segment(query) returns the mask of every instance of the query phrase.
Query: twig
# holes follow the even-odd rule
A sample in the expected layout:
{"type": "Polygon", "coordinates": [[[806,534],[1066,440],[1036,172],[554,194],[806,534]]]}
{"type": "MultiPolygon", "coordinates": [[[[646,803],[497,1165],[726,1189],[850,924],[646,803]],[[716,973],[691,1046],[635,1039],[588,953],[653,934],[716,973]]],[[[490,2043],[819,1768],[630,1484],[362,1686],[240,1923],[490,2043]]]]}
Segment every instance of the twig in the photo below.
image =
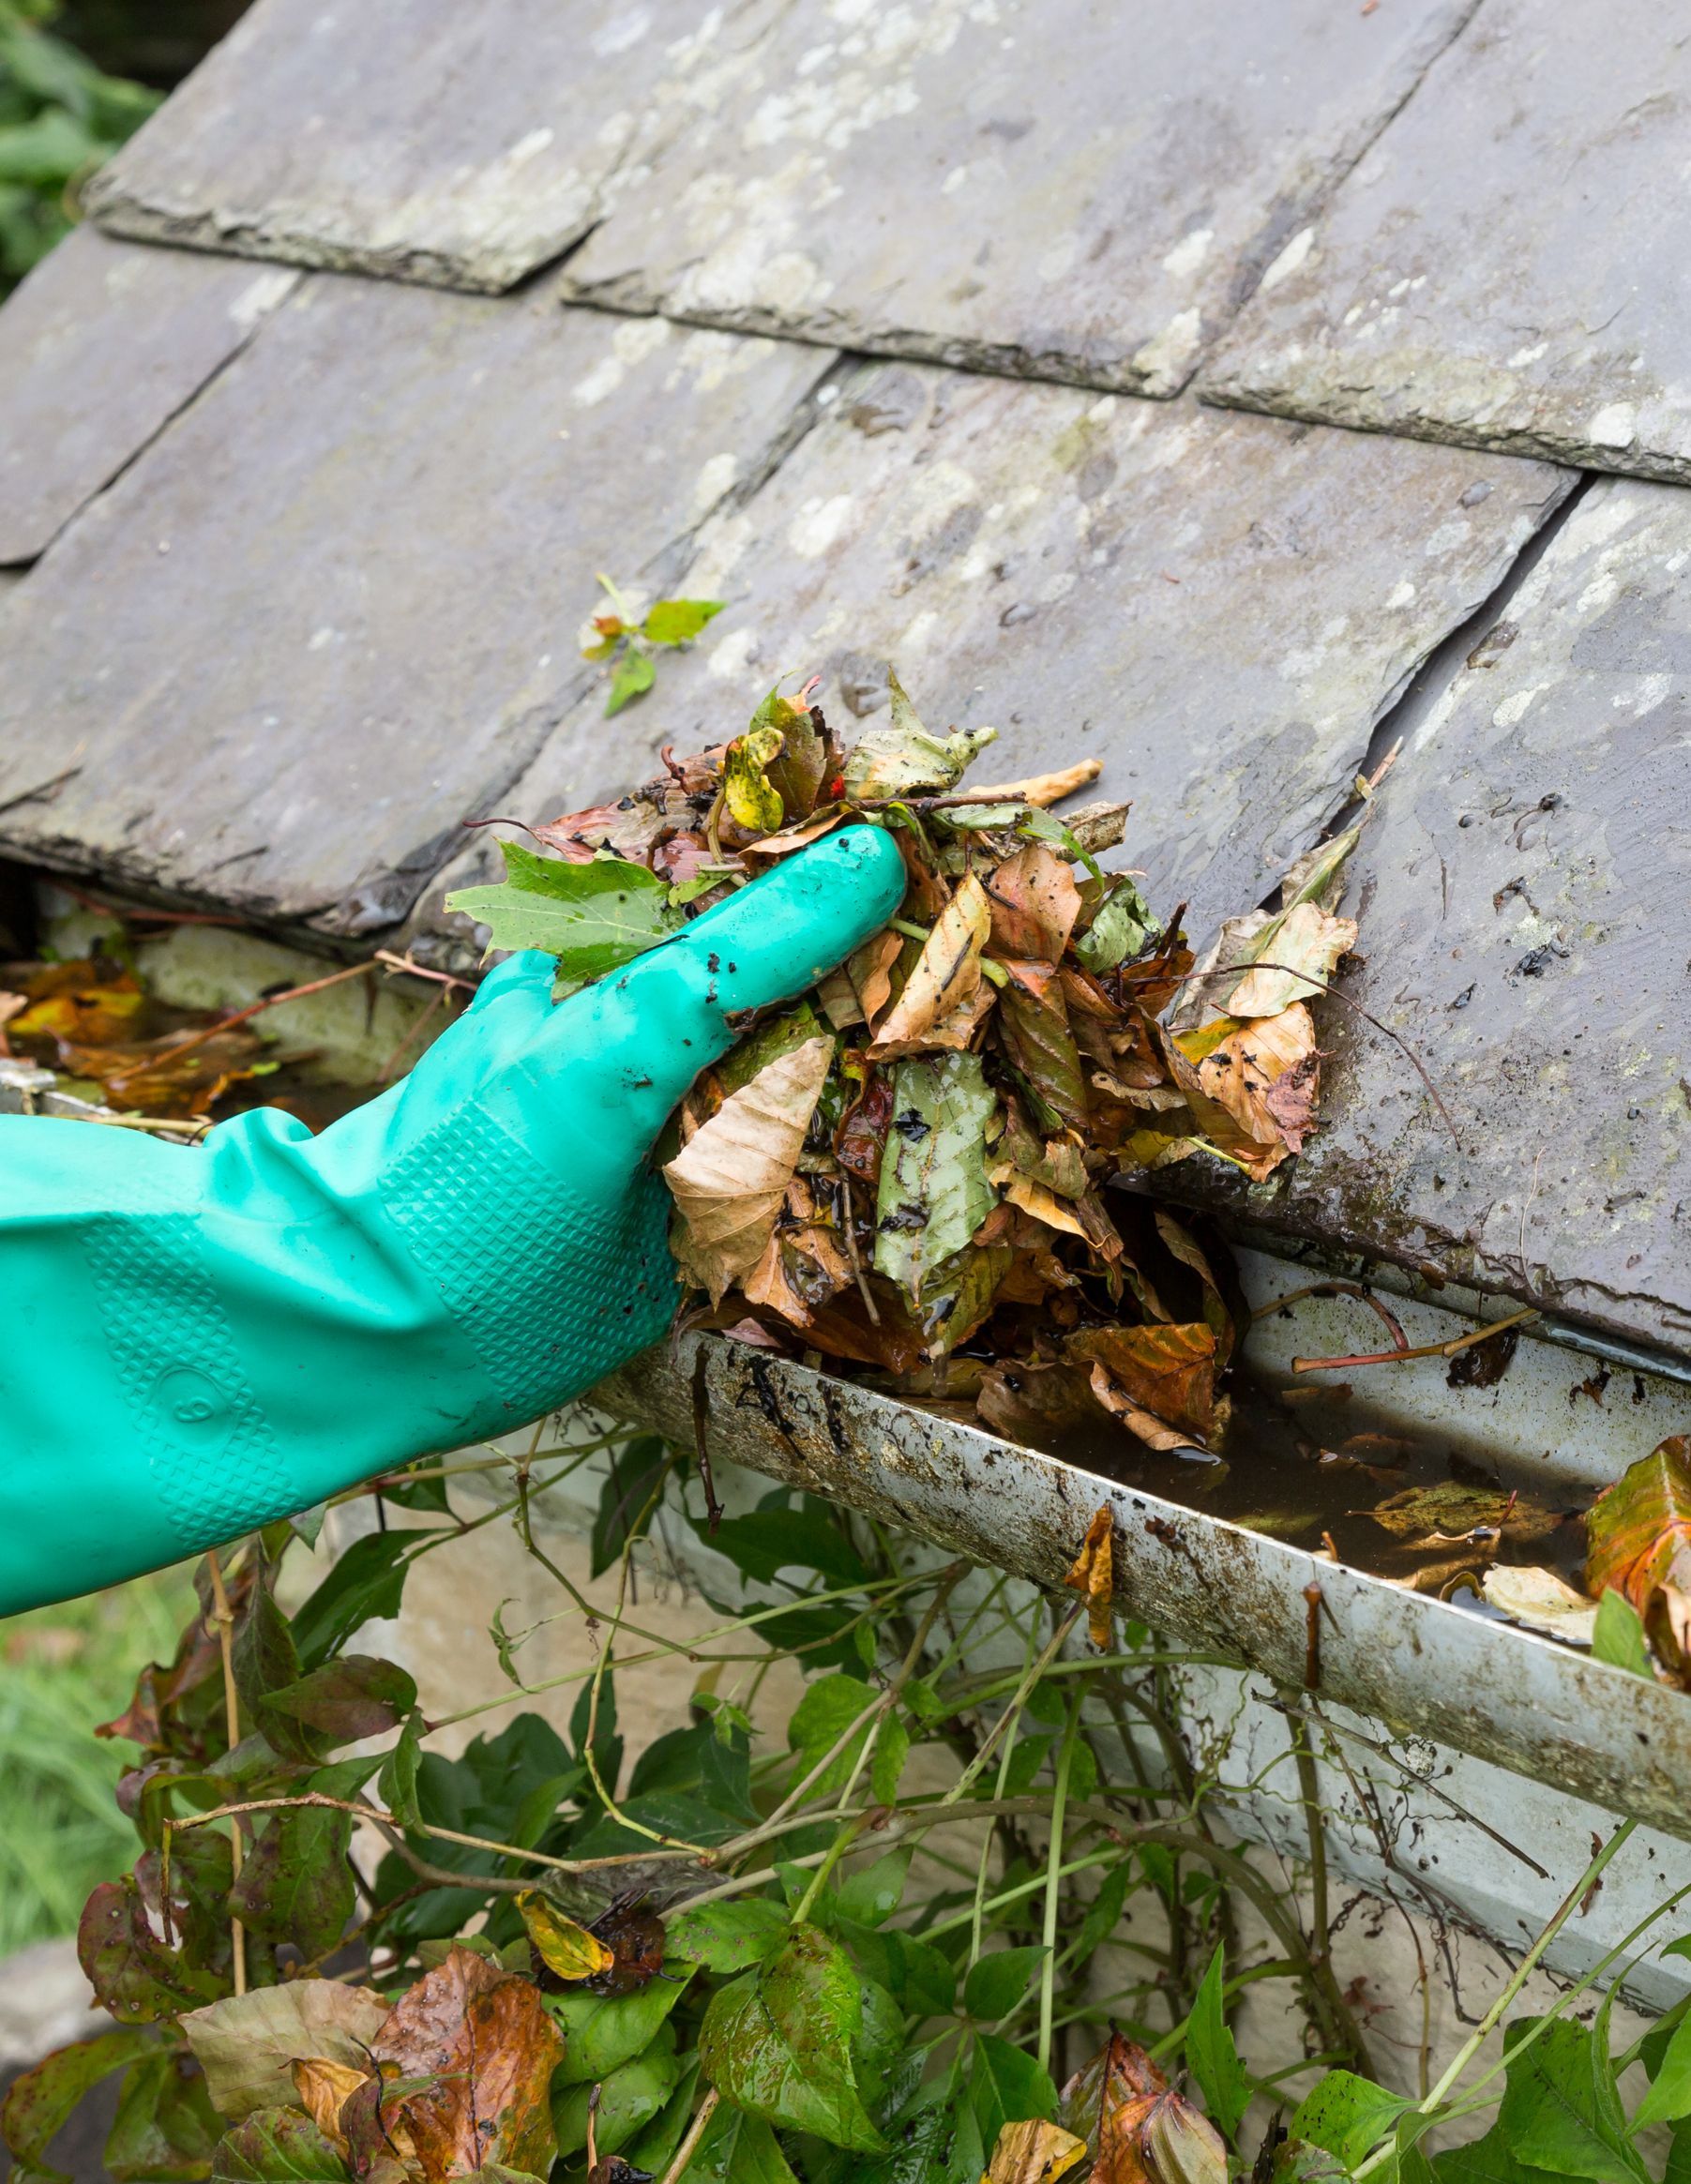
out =
{"type": "Polygon", "coordinates": [[[418,964],[406,956],[384,949],[374,950],[371,959],[390,969],[448,988],[455,987],[473,994],[476,990],[476,982],[418,964]]]}
{"type": "Polygon", "coordinates": [[[419,1037],[436,1011],[446,999],[450,989],[443,984],[432,994],[428,1003],[385,1060],[378,1073],[377,1082],[385,1085],[389,1081],[399,1061],[419,1037]]]}
{"type": "Polygon", "coordinates": [[[695,1453],[705,1500],[709,1533],[714,1536],[719,1527],[723,1514],[716,1494],[708,1445],[708,1424],[707,1350],[702,1344],[696,1355],[691,1378],[691,1392],[695,1453]]]}
{"type": "Polygon", "coordinates": [[[1372,1364],[1440,1357],[1453,1357],[1499,1334],[1540,1316],[1537,1307],[1527,1307],[1502,1319],[1483,1325],[1444,1342],[1348,1356],[1316,1359],[1293,1358],[1292,1369],[1296,1374],[1329,1369],[1353,1369],[1372,1364]]]}
{"type": "Polygon", "coordinates": [[[273,1008],[370,973],[370,964],[362,962],[324,977],[261,999],[196,1032],[156,1058],[150,1065],[155,1071],[234,1028],[273,1008]]]}
{"type": "Polygon", "coordinates": [[[715,2087],[711,2087],[707,2092],[660,2184],[678,2184],[701,2142],[721,2097],[715,2087]]]}
{"type": "Polygon", "coordinates": [[[194,1138],[204,1136],[215,1125],[210,1118],[157,1118],[128,1113],[95,1112],[76,1119],[107,1126],[123,1127],[194,1138]]]}
{"type": "Polygon", "coordinates": [[[1057,1762],[1049,1824],[1042,1933],[1043,1953],[1039,1989],[1037,2059],[1042,2071],[1050,2065],[1056,1948],[1064,1830],[1073,1751],[1080,1722],[1081,1693],[1069,1693],[1067,1719],[1057,1762]]]}
{"type": "Polygon", "coordinates": [[[1253,1323],[1283,1308],[1310,1298],[1323,1298],[1345,1295],[1363,1303],[1382,1320],[1399,1348],[1408,1349],[1408,1341],[1400,1323],[1393,1313],[1363,1286],[1344,1281],[1331,1280],[1309,1285],[1274,1299],[1253,1311],[1250,1317],[1253,1323]]]}
{"type": "MultiPolygon", "coordinates": [[[[1226,977],[1240,979],[1252,969],[1279,971],[1337,1000],[1397,1047],[1415,1068],[1459,1152],[1466,1152],[1455,1122],[1427,1070],[1410,1043],[1331,983],[1300,967],[1266,960],[1204,972],[1190,972],[1179,982],[1179,986],[1226,977]]],[[[1131,971],[1118,974],[1125,984],[1164,983],[1164,972],[1147,972],[1137,979],[1131,971]]]]}
{"type": "Polygon", "coordinates": [[[854,1233],[854,1206],[849,1175],[842,1168],[838,1179],[841,1186],[844,1212],[843,1229],[848,1255],[868,1318],[872,1325],[879,1328],[881,1321],[879,1310],[870,1289],[861,1259],[854,1233]]]}
{"type": "MultiPolygon", "coordinates": [[[[233,1617],[216,1549],[207,1552],[206,1560],[213,1593],[224,1686],[227,1741],[232,1753],[240,1740],[238,1696],[233,1664],[232,1637],[233,1617]]],[[[238,1996],[247,1989],[244,1929],[240,1920],[232,1917],[231,1927],[234,1993],[238,1996]]],[[[242,1863],[242,1844],[238,1819],[232,1819],[231,1835],[232,1878],[238,1883],[242,1863]]],[[[161,1903],[168,1905],[168,1883],[161,1876],[161,1903]]]]}

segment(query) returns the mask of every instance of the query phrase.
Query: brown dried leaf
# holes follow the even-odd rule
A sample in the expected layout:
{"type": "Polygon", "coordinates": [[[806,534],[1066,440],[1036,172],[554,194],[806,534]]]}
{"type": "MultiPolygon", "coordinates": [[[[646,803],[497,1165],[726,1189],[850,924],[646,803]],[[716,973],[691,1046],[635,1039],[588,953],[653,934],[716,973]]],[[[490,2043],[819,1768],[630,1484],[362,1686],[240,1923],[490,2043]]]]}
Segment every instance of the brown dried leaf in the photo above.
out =
{"type": "Polygon", "coordinates": [[[549,2095],[551,2073],[564,2056],[564,2041],[535,1987],[471,1950],[455,1945],[441,1966],[426,1975],[400,1998],[370,2046],[385,2075],[430,2078],[436,2082],[396,2103],[415,2144],[416,2160],[428,2184],[440,2184],[493,2164],[545,2177],[556,2151],[549,2095]]]}
{"type": "Polygon", "coordinates": [[[1082,1330],[1068,1337],[1064,1348],[1070,1355],[1099,1365],[1134,1404],[1152,1412],[1163,1424],[1184,1429],[1183,1443],[1210,1432],[1215,1415],[1215,1335],[1209,1325],[1194,1323],[1082,1330]]]}
{"type": "Polygon", "coordinates": [[[974,874],[967,875],[932,927],[895,1007],[880,1029],[868,1053],[876,1060],[944,1048],[959,1049],[968,1045],[981,1013],[974,1007],[982,988],[981,953],[991,928],[991,915],[985,890],[974,874]]]}
{"type": "Polygon", "coordinates": [[[639,792],[612,804],[572,812],[530,829],[533,838],[572,863],[589,862],[603,848],[629,859],[644,863],[659,836],[666,816],[658,805],[639,792]]]}
{"type": "Polygon", "coordinates": [[[1028,1365],[1017,1361],[989,1366],[983,1376],[976,1407],[983,1421],[1005,1438],[1042,1446],[1095,1421],[1095,1411],[1087,1376],[1083,1367],[1069,1364],[1028,1365]]]}
{"type": "Polygon", "coordinates": [[[1281,968],[1251,968],[1225,1002],[1227,1013],[1233,1017],[1248,1018],[1276,1016],[1295,1002],[1318,998],[1324,987],[1294,973],[1306,972],[1319,982],[1329,982],[1340,958],[1355,945],[1358,928],[1355,920],[1334,916],[1314,901],[1306,901],[1289,911],[1272,942],[1271,961],[1281,968]]]}
{"type": "Polygon", "coordinates": [[[1165,1047],[1172,1076],[1186,1094],[1196,1118],[1220,1150],[1239,1159],[1255,1180],[1261,1181],[1290,1154],[1299,1151],[1313,1125],[1321,1061],[1308,1009],[1299,1002],[1274,1017],[1261,1018],[1230,1031],[1210,1045],[1216,1025],[1186,1037],[1192,1046],[1207,1048],[1196,1062],[1171,1038],[1165,1047]]]}
{"type": "Polygon", "coordinates": [[[834,1054],[833,1040],[819,1037],[778,1057],[724,1103],[663,1170],[678,1212],[675,1254],[685,1273],[717,1303],[732,1282],[756,1266],[766,1247],[834,1054]]]}
{"type": "Polygon", "coordinates": [[[1096,780],[1103,771],[1102,761],[1089,758],[1068,767],[1003,784],[969,791],[970,801],[985,805],[1002,802],[1019,802],[1045,809],[1096,780]]]}
{"type": "Polygon", "coordinates": [[[1080,909],[1080,896],[1069,866],[1044,842],[1028,845],[995,869],[985,887],[990,902],[991,941],[995,953],[1007,956],[1053,964],[1061,960],[1080,909]]]}
{"type": "Polygon", "coordinates": [[[1167,2079],[1143,2049],[1113,2031],[1105,2048],[1064,2086],[1059,2101],[1058,2121],[1083,2138],[1094,2165],[1089,2175],[1093,2184],[1154,2184],[1140,2151],[1140,2130],[1154,2101],[1167,2090],[1167,2079]]]}
{"type": "Polygon", "coordinates": [[[1099,1651],[1109,1651],[1112,1634],[1113,1588],[1112,1559],[1113,1518],[1109,1503],[1099,1506],[1090,1522],[1080,1552],[1062,1581],[1065,1587],[1082,1593],[1087,1604],[1090,1639],[1099,1651]]]}
{"type": "Polygon", "coordinates": [[[1082,1065],[1068,1022],[1060,985],[1050,982],[1038,999],[1029,992],[1016,973],[1019,966],[1008,965],[1013,982],[999,995],[998,1033],[1007,1058],[1035,1096],[1035,1114],[1041,1102],[1058,1122],[1087,1136],[1091,1101],[1082,1065]]]}
{"type": "Polygon", "coordinates": [[[1073,1202],[1060,1197],[1004,1160],[989,1169],[989,1180],[1003,1190],[1009,1202],[1053,1228],[1085,1239],[1088,1228],[1078,1216],[1073,1202]]]}
{"type": "Polygon", "coordinates": [[[1099,1405],[1144,1443],[1160,1453],[1204,1446],[1191,1436],[1167,1426],[1155,1415],[1133,1401],[1100,1363],[1091,1366],[1090,1379],[1092,1391],[1099,1405]]]}

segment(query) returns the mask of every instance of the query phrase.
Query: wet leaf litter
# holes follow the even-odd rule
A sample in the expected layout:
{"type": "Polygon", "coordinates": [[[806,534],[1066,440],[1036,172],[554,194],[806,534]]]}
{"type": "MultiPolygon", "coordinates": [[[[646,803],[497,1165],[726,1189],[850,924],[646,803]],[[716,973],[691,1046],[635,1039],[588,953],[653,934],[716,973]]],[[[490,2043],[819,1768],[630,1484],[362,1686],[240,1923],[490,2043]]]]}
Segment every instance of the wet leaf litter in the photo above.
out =
{"type": "MultiPolygon", "coordinates": [[[[1159,915],[1127,871],[1099,862],[1125,842],[1128,806],[1073,801],[1097,778],[1095,761],[1017,781],[964,787],[992,729],[929,730],[892,669],[887,716],[842,747],[807,685],[769,691],[740,735],[688,757],[662,750],[662,772],[617,803],[520,824],[534,845],[502,840],[506,879],[448,898],[488,932],[490,951],[537,945],[555,955],[566,991],[660,944],[696,915],[840,824],[872,822],[893,832],[908,874],[898,915],[799,1002],[747,1021],[739,1047],[697,1080],[659,1151],[685,1299],[678,1322],[829,1364],[901,1397],[1371,1571],[1636,1665],[1647,1633],[1663,1673],[1683,1679],[1691,1642],[1691,1462],[1647,1459],[1588,1514],[1450,1443],[1368,1414],[1351,1384],[1273,1388],[1237,1358],[1249,1318],[1222,1239],[1133,1188],[1182,1160],[1219,1161],[1259,1182],[1301,1151],[1320,1122],[1322,1016],[1358,926],[1343,911],[1346,871],[1380,776],[1357,782],[1364,817],[1300,858],[1268,903],[1227,920],[1200,960],[1186,942],[1180,908],[1159,915]]],[[[1452,1385],[1489,1388],[1506,1372],[1525,1313],[1446,1345],[1452,1385]]],[[[1386,1306],[1360,1290],[1392,1341],[1350,1358],[1295,1361],[1297,1373],[1362,1368],[1414,1355],[1386,1306]]],[[[1090,1540],[1068,1581],[1094,1602],[1108,1583],[1108,1540],[1090,1540]]]]}

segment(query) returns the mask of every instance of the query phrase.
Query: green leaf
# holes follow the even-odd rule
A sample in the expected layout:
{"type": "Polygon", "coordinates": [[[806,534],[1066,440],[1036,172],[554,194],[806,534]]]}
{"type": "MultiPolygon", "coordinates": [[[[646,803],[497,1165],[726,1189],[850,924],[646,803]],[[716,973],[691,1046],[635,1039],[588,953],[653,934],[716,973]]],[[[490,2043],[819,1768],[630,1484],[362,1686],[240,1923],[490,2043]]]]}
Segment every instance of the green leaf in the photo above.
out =
{"type": "Polygon", "coordinates": [[[642,625],[642,635],[652,642],[668,646],[681,644],[695,639],[715,616],[724,610],[726,602],[675,598],[656,601],[648,610],[642,625]]]}
{"type": "Polygon", "coordinates": [[[1691,2115],[1691,2019],[1683,2020],[1675,2026],[1653,2072],[1652,2083],[1630,2123],[1634,2132],[1651,2124],[1675,2121],[1691,2115]]]}
{"type": "Polygon", "coordinates": [[[846,758],[842,770],[846,795],[851,800],[883,801],[953,789],[980,750],[996,738],[995,729],[959,731],[945,736],[932,736],[924,728],[895,672],[888,669],[890,703],[888,722],[868,730],[846,758]]]}
{"type": "Polygon", "coordinates": [[[1646,1644],[1643,1623],[1635,1607],[1622,1593],[1610,1588],[1600,1594],[1593,1628],[1592,1649],[1593,1658],[1653,1680],[1653,1671],[1646,1644]]]}
{"type": "Polygon", "coordinates": [[[143,2056],[158,2052],[152,2035],[138,2028],[121,2028],[56,2051],[14,2080],[0,2109],[0,2135],[21,2167],[57,2184],[71,2184],[66,2173],[51,2167],[46,2159],[50,2145],[93,2086],[143,2056]]]}
{"type": "Polygon", "coordinates": [[[665,1442],[654,1436],[642,1436],[610,1452],[609,1466],[591,1534],[591,1575],[596,1578],[618,1560],[653,1497],[660,1487],[671,1458],[665,1442]]]}
{"type": "Polygon", "coordinates": [[[835,1902],[839,1916],[871,1926],[880,1926],[898,1908],[913,1855],[913,1846],[907,1845],[850,1874],[839,1885],[835,1902]]]}
{"type": "Polygon", "coordinates": [[[1088,1907],[1076,1940],[1076,1958],[1081,1964],[1087,1963],[1097,1950],[1112,1935],[1120,1921],[1133,1876],[1131,1857],[1125,1857],[1106,1875],[1092,1905],[1088,1907]]]}
{"type": "Polygon", "coordinates": [[[417,1828],[423,1819],[417,1801],[417,1774],[422,1755],[420,1741],[424,1729],[424,1717],[415,1709],[406,1720],[399,1740],[385,1757],[377,1780],[377,1792],[383,1805],[405,1830],[417,1828]]]}
{"type": "Polygon", "coordinates": [[[780,1945],[789,1922],[781,1906],[764,1899],[727,1900],[691,1907],[685,1904],[665,1917],[668,1952],[680,1960],[696,1963],[719,1975],[737,1973],[759,1965],[780,1945]]]}
{"type": "Polygon", "coordinates": [[[919,1300],[928,1275],[969,1243],[997,1200],[985,1172],[985,1128],[997,1108],[997,1095],[986,1083],[980,1059],[970,1052],[908,1057],[897,1062],[893,1085],[893,1115],[878,1187],[875,1269],[919,1300]]]}
{"type": "Polygon", "coordinates": [[[191,2056],[179,2049],[159,2051],[133,2065],[124,2082],[114,2120],[103,2151],[104,2169],[116,2184],[202,2184],[225,2125],[211,2105],[203,2073],[191,2056]]]}
{"type": "Polygon", "coordinates": [[[663,2110],[636,2135],[624,2149],[624,2158],[631,2167],[657,2177],[666,2175],[692,2119],[698,2079],[697,2056],[689,2055],[683,2060],[677,2084],[663,2110]]]}
{"type": "MultiPolygon", "coordinates": [[[[597,2081],[601,2088],[595,2133],[599,2155],[617,2154],[630,2139],[663,2109],[679,2077],[674,2028],[665,2022],[647,2048],[597,2081]]],[[[557,2086],[552,2098],[552,2114],[560,2156],[567,2156],[586,2147],[588,2115],[593,2086],[585,2082],[557,2086]]]]}
{"type": "Polygon", "coordinates": [[[904,1772],[904,1763],[911,1755],[911,1735],[897,1714],[883,1714],[874,1744],[874,1758],[869,1759],[869,1793],[877,1804],[898,1804],[898,1785],[904,1772]]]}
{"type": "Polygon", "coordinates": [[[1481,2139],[1436,2156],[1430,2165],[1436,2184],[1545,2184],[1544,2171],[1528,2167],[1515,2158],[1505,2129],[1496,2123],[1481,2139]]]}
{"type": "Polygon", "coordinates": [[[1029,1945],[1010,1948],[982,1957],[970,1967],[964,1984],[963,2009],[967,2016],[995,2024],[1024,1999],[1036,1981],[1047,1952],[1045,1947],[1029,1945]]]}
{"type": "Polygon", "coordinates": [[[728,746],[723,768],[723,794],[729,816],[749,835],[764,835],[778,831],[786,814],[779,791],[766,776],[766,769],[781,753],[783,739],[780,730],[773,726],[753,726],[728,746]]]}
{"type": "Polygon", "coordinates": [[[838,1937],[850,1947],[853,1957],[867,1977],[886,1988],[908,2012],[918,2018],[951,2014],[957,1983],[957,1969],[938,1949],[898,1929],[880,1928],[860,1922],[838,1910],[835,1921],[838,1937]]]}
{"type": "Polygon", "coordinates": [[[1498,2123],[1517,2157],[1529,2167],[1550,2170],[1563,2178],[1591,2178],[1597,2184],[1645,2184],[1647,2172],[1629,2138],[1616,2086],[1607,2039],[1599,2042],[1588,2029],[1561,2017],[1544,2023],[1536,2038],[1522,2050],[1519,2043],[1535,2020],[1517,2020],[1504,2030],[1509,2060],[1498,2123]]]}
{"type": "Polygon", "coordinates": [[[133,1874],[117,1882],[99,1884],[85,1904],[78,1931],[78,1957],[98,2001],[115,2018],[128,2025],[151,2022],[210,2000],[218,1995],[222,1982],[208,1973],[190,1968],[152,1933],[133,1874]]]}
{"type": "Polygon", "coordinates": [[[627,1996],[601,1996],[573,1992],[546,1996],[544,2004],[565,2033],[566,2052],[553,2077],[555,2086],[589,2084],[609,2074],[647,2049],[690,1982],[690,1976],[675,1979],[659,1976],[627,1996]]]}
{"type": "MultiPolygon", "coordinates": [[[[818,1509],[785,1510],[762,1509],[723,1520],[713,1534],[703,1519],[690,1521],[701,1539],[729,1559],[744,1575],[761,1583],[774,1582],[783,1569],[817,1571],[833,1588],[868,1583],[869,1573],[833,1518],[818,1509]]],[[[763,1625],[766,1642],[773,1624],[763,1625]]]]}
{"type": "Polygon", "coordinates": [[[686,2171],[687,2184],[798,2184],[767,2121],[724,2104],[717,2109],[686,2171]]]}
{"type": "Polygon", "coordinates": [[[1194,2000],[1186,2029],[1185,2056],[1212,2118],[1230,2140],[1233,2137],[1251,2098],[1249,2080],[1240,2061],[1234,2038],[1224,2018],[1224,1946],[1218,1943],[1194,2000]]]}
{"type": "Polygon", "coordinates": [[[211,2184],[350,2184],[349,2172],[325,2136],[303,2112],[289,2107],[256,2112],[221,2140],[214,2152],[210,2175],[211,2184]]]}
{"type": "MultiPolygon", "coordinates": [[[[874,1704],[877,1696],[864,1682],[839,1673],[809,1684],[788,1724],[788,1740],[796,1758],[794,1784],[817,1766],[853,1722],[874,1704]]],[[[855,1734],[818,1779],[807,1795],[822,1799],[838,1792],[851,1776],[870,1729],[866,1725],[855,1734]]]]}
{"type": "Polygon", "coordinates": [[[1330,2072],[1317,2084],[1293,2115],[1289,2128],[1291,2138],[1324,2149],[1349,2167],[1357,2166],[1378,2141],[1386,2136],[1412,2102],[1342,2069],[1330,2072]]]}
{"type": "MultiPolygon", "coordinates": [[[[230,1908],[249,1931],[272,1943],[293,1943],[308,1960],[327,1953],[351,1920],[356,1895],[349,1856],[353,1815],[325,1807],[298,1807],[274,1811],[247,1858],[229,1899],[230,1908]]],[[[309,1778],[306,1788],[349,1800],[377,1764],[374,1755],[326,1769],[309,1778]]]]}
{"type": "Polygon", "coordinates": [[[1132,877],[1114,874],[1101,890],[1095,881],[1086,882],[1081,894],[1098,901],[1087,928],[1075,944],[1075,952],[1086,968],[1095,973],[1109,972],[1140,954],[1161,930],[1132,877]]]}
{"type": "Polygon", "coordinates": [[[267,1708],[321,1733],[333,1745],[380,1735],[397,1728],[415,1706],[417,1694],[413,1677],[394,1663],[366,1655],[346,1654],[270,1694],[267,1708]]]}
{"type": "Polygon", "coordinates": [[[656,679],[655,664],[649,655],[629,641],[613,666],[605,711],[607,718],[614,715],[651,688],[656,679]]]}
{"type": "Polygon", "coordinates": [[[563,975],[584,980],[611,971],[668,938],[682,921],[668,902],[668,883],[644,866],[617,858],[596,858],[584,864],[542,857],[513,842],[501,842],[507,876],[504,882],[459,890],[447,897],[445,907],[490,927],[491,948],[505,950],[538,949],[556,956],[563,975]]]}
{"type": "Polygon", "coordinates": [[[1068,1021],[1060,986],[1054,983],[1038,998],[1012,986],[1001,992],[998,1014],[1000,1033],[1008,1061],[1025,1081],[1036,1114],[1042,1114],[1047,1126],[1066,1125],[1085,1134],[1091,1113],[1085,1071],[1068,1021]]]}
{"type": "Polygon", "coordinates": [[[405,1578],[407,1555],[418,1543],[438,1535],[412,1530],[375,1532],[355,1541],[292,1619],[293,1638],[302,1665],[310,1670],[337,1650],[365,1620],[392,1618],[399,1610],[405,1578]]]}
{"type": "Polygon", "coordinates": [[[1058,2092],[1048,2072],[1031,2056],[995,2035],[979,2033],[974,2042],[973,2065],[967,2086],[967,2105],[977,2125],[983,2145],[990,2150],[1005,2122],[1056,2117],[1058,2092]]]}
{"type": "Polygon", "coordinates": [[[1691,2125],[1680,2123],[1671,2131],[1668,2151],[1663,2172],[1663,2184],[1691,2184],[1691,2125]]]}
{"type": "Polygon", "coordinates": [[[837,2146],[866,2152],[882,2152],[885,2145],[865,2109],[857,2087],[853,2049],[863,2017],[862,1983],[843,1951],[817,1926],[799,1925],[780,1952],[712,1996],[700,2035],[701,2069],[725,2100],[765,2121],[815,2134],[837,2146]]]}

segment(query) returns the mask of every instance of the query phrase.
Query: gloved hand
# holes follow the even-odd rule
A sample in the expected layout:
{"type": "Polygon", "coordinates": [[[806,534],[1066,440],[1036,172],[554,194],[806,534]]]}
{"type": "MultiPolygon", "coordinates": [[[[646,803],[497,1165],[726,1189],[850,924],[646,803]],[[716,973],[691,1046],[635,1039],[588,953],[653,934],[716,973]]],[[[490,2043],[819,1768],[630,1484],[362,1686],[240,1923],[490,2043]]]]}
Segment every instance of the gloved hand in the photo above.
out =
{"type": "Polygon", "coordinates": [[[75,1122],[0,1116],[0,1614],[73,1595],[162,1565],[302,1508],[398,1463],[518,1428],[585,1389],[663,1333],[679,1294],[666,1244],[668,1196],[647,1155],[695,1074],[732,1044],[725,1016],[797,995],[894,914],[905,882],[897,846],[880,830],[855,826],[824,838],[692,922],[678,938],[553,1008],[551,959],[531,951],[503,963],[403,1082],[318,1135],[277,1109],[249,1111],[188,1148],[75,1122]]]}

